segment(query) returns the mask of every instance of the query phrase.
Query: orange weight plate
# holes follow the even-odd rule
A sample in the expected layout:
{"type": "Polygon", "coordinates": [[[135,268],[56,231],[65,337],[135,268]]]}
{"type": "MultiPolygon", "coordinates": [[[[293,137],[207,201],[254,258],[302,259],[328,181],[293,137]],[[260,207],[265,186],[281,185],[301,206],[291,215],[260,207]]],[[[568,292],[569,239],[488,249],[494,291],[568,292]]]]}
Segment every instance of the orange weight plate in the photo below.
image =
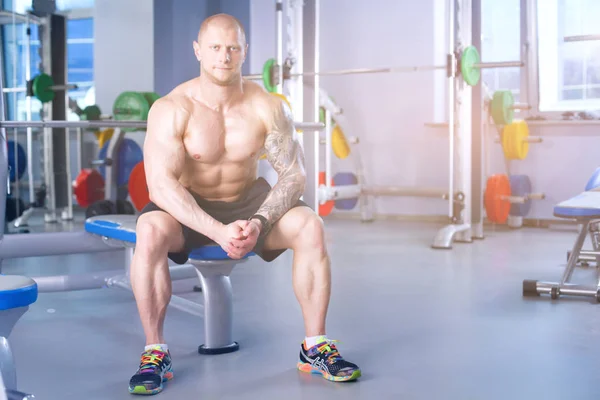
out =
{"type": "Polygon", "coordinates": [[[510,203],[507,198],[511,193],[510,181],[506,175],[500,174],[492,176],[488,179],[484,196],[484,203],[488,219],[492,222],[501,224],[506,223],[510,210],[510,203]]]}
{"type": "Polygon", "coordinates": [[[96,169],[83,169],[77,177],[73,185],[73,193],[78,204],[82,207],[89,207],[91,204],[104,198],[104,189],[105,183],[101,174],[96,169]]]}
{"type": "Polygon", "coordinates": [[[141,161],[133,168],[131,173],[129,179],[128,185],[129,195],[134,206],[139,212],[150,202],[149,193],[147,185],[145,171],[144,167],[144,163],[145,162],[141,161]]]}

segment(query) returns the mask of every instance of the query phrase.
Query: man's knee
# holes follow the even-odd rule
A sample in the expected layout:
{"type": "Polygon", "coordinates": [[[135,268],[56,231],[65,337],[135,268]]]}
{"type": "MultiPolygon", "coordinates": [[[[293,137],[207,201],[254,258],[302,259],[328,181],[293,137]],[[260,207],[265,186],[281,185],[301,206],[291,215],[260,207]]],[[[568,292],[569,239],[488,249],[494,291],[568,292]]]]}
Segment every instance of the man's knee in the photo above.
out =
{"type": "Polygon", "coordinates": [[[169,251],[176,247],[181,246],[182,237],[180,225],[174,218],[162,211],[152,211],[139,217],[136,228],[137,241],[136,246],[139,249],[169,251]]]}
{"type": "Polygon", "coordinates": [[[303,220],[296,238],[296,247],[299,249],[311,249],[325,252],[325,239],[324,224],[322,218],[315,213],[311,213],[303,220]]]}

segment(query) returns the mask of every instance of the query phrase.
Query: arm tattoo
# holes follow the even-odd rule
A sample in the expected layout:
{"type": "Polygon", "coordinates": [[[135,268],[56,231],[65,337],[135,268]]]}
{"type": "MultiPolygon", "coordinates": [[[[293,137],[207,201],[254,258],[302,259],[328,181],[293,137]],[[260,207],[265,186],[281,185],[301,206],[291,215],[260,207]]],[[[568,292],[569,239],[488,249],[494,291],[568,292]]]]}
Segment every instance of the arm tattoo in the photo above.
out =
{"type": "Polygon", "coordinates": [[[278,180],[259,209],[256,213],[265,217],[271,226],[289,210],[293,207],[300,198],[305,188],[305,173],[303,153],[299,143],[294,137],[294,126],[291,113],[286,106],[280,105],[275,113],[272,130],[266,135],[265,146],[267,158],[278,175],[278,180]]]}

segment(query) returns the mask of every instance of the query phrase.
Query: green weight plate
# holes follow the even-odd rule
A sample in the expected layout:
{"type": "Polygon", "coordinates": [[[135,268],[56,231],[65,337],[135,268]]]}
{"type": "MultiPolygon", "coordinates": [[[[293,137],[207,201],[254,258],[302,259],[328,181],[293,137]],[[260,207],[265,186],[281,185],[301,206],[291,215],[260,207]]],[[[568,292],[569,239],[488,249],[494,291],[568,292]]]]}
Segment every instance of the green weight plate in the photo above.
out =
{"type": "Polygon", "coordinates": [[[511,91],[496,91],[493,96],[491,104],[491,111],[494,122],[498,125],[506,125],[512,123],[514,116],[514,112],[513,108],[514,102],[514,98],[511,91]]]}
{"type": "Polygon", "coordinates": [[[465,82],[471,86],[475,86],[479,82],[481,73],[479,68],[478,68],[473,65],[480,63],[480,59],[479,54],[477,50],[474,46],[469,46],[464,49],[462,54],[461,61],[461,73],[465,82]]]}
{"type": "Polygon", "coordinates": [[[149,109],[148,99],[141,93],[128,91],[120,94],[115,101],[113,107],[114,120],[125,121],[132,120],[139,121],[143,121],[147,120],[149,109]]]}
{"type": "Polygon", "coordinates": [[[53,78],[49,75],[42,73],[34,78],[32,87],[34,96],[39,99],[42,103],[46,103],[52,101],[55,96],[55,92],[51,88],[54,84],[53,78]]]}
{"type": "Polygon", "coordinates": [[[142,92],[142,93],[148,102],[150,108],[151,108],[155,101],[159,99],[160,97],[161,96],[154,92],[142,92]]]}
{"type": "Polygon", "coordinates": [[[100,120],[101,114],[101,112],[100,108],[96,105],[92,105],[84,108],[83,111],[82,115],[80,117],[81,120],[85,120],[92,121],[100,120]]]}
{"type": "Polygon", "coordinates": [[[272,71],[276,63],[275,59],[271,58],[266,61],[263,67],[262,77],[263,79],[263,84],[265,88],[268,92],[272,93],[276,92],[276,86],[272,80],[272,71]]]}

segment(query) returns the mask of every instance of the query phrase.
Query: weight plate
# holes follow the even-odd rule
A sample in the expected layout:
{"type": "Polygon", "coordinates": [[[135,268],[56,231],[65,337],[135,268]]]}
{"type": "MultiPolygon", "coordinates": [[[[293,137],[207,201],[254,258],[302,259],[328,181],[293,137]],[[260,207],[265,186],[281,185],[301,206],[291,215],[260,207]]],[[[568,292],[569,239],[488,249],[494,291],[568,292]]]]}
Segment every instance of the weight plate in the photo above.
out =
{"type": "Polygon", "coordinates": [[[155,101],[159,99],[160,99],[160,95],[154,92],[142,92],[142,94],[146,99],[150,108],[151,108],[155,101]]]}
{"type": "Polygon", "coordinates": [[[517,122],[513,122],[514,127],[515,131],[515,159],[523,160],[527,157],[529,148],[529,143],[527,140],[529,135],[529,131],[528,126],[526,121],[522,120],[517,122]]]}
{"type": "Polygon", "coordinates": [[[94,203],[103,199],[104,197],[104,179],[96,169],[84,169],[78,175],[73,185],[73,193],[78,204],[82,207],[87,207],[94,203]]]}
{"type": "Polygon", "coordinates": [[[15,153],[15,141],[7,141],[8,151],[8,164],[10,172],[9,178],[10,182],[14,182],[18,179],[21,179],[26,169],[27,165],[27,158],[26,153],[23,147],[19,144],[17,144],[15,153]]]}
{"type": "Polygon", "coordinates": [[[292,110],[291,104],[285,95],[278,93],[274,92],[270,94],[280,98],[281,99],[287,104],[291,111],[291,108],[292,110]]]}
{"type": "Polygon", "coordinates": [[[273,81],[273,70],[276,63],[275,59],[271,58],[266,61],[263,67],[262,77],[263,79],[263,84],[266,90],[271,93],[276,92],[276,85],[273,81]]]}
{"type": "Polygon", "coordinates": [[[106,215],[117,214],[117,208],[116,204],[109,200],[101,200],[94,203],[86,209],[86,218],[89,218],[100,215],[106,215]]]}
{"type": "Polygon", "coordinates": [[[477,50],[474,46],[467,46],[462,53],[460,64],[461,68],[461,73],[465,82],[471,86],[475,86],[479,82],[481,73],[479,68],[474,65],[480,63],[480,59],[479,54],[477,50]]]}
{"type": "MultiPolygon", "coordinates": [[[[527,175],[512,175],[510,177],[511,195],[514,196],[523,197],[529,195],[532,191],[532,187],[530,179],[527,175]]],[[[523,217],[527,216],[530,211],[531,207],[531,200],[528,200],[524,203],[512,203],[510,209],[510,215],[515,216],[523,217]]]]}
{"type": "Polygon", "coordinates": [[[133,168],[129,177],[128,186],[128,190],[130,198],[133,204],[138,211],[141,211],[150,201],[146,178],[145,173],[144,164],[142,160],[133,168]]]}
{"type": "Polygon", "coordinates": [[[96,105],[92,105],[84,108],[80,117],[81,120],[95,121],[100,120],[101,115],[101,111],[99,107],[96,105]]]}
{"type": "Polygon", "coordinates": [[[350,153],[350,147],[346,139],[345,135],[338,124],[332,129],[332,149],[334,153],[338,158],[343,159],[347,158],[350,153]]]}
{"type": "Polygon", "coordinates": [[[505,224],[510,211],[510,202],[505,198],[511,195],[510,181],[506,175],[493,175],[488,179],[485,192],[484,193],[484,204],[486,209],[486,213],[490,222],[505,224]]]}
{"type": "MultiPolygon", "coordinates": [[[[354,185],[358,183],[358,179],[353,173],[349,172],[339,172],[334,177],[334,186],[354,185]]],[[[358,202],[358,198],[353,198],[351,199],[345,199],[335,200],[335,208],[342,210],[350,210],[354,208],[358,202]]]]}
{"type": "Polygon", "coordinates": [[[149,108],[149,103],[145,96],[141,93],[128,91],[120,94],[115,101],[113,105],[113,109],[114,119],[120,121],[126,121],[130,120],[141,121],[146,121],[148,116],[149,108]]]}
{"type": "MultiPolygon", "coordinates": [[[[117,185],[120,186],[127,185],[129,180],[130,175],[133,169],[139,162],[143,160],[143,152],[140,146],[136,142],[131,139],[126,138],[122,140],[118,153],[116,163],[118,169],[117,174],[117,185]]],[[[103,160],[107,158],[107,150],[109,145],[108,141],[101,149],[99,153],[99,159],[103,160]]],[[[103,178],[106,179],[105,172],[105,166],[101,165],[98,169],[103,178]]]]}
{"type": "Polygon", "coordinates": [[[491,103],[491,111],[492,117],[494,121],[497,125],[504,125],[509,124],[513,122],[514,114],[513,106],[514,104],[514,99],[513,95],[511,91],[496,91],[493,96],[491,103]]]}
{"type": "Polygon", "coordinates": [[[55,91],[51,88],[54,84],[53,78],[49,75],[42,73],[34,78],[32,87],[34,96],[39,99],[42,103],[46,103],[52,101],[55,97],[55,91]]]}

